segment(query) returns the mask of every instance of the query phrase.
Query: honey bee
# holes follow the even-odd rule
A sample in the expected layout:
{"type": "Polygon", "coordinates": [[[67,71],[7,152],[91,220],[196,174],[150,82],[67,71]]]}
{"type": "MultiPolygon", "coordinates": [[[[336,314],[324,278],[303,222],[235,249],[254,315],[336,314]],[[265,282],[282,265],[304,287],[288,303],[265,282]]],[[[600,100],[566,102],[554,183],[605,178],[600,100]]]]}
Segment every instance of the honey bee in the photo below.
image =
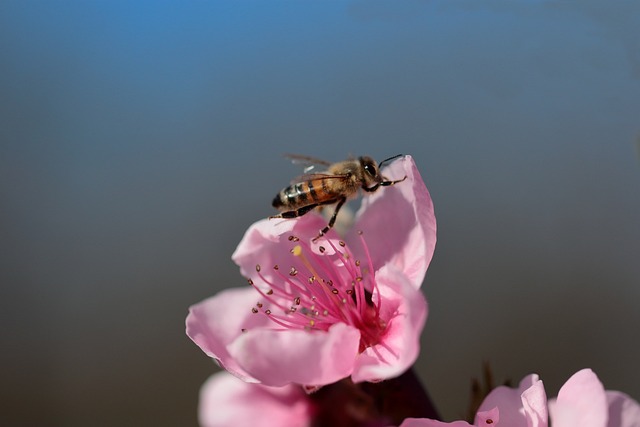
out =
{"type": "Polygon", "coordinates": [[[286,155],[295,162],[299,162],[326,167],[326,171],[318,173],[309,173],[298,178],[278,193],[273,200],[272,206],[282,212],[269,218],[296,218],[304,215],[313,209],[335,204],[335,209],[328,223],[313,240],[316,240],[328,232],[334,226],[339,210],[348,199],[357,195],[359,188],[370,194],[381,187],[394,185],[403,181],[407,178],[406,174],[402,179],[392,181],[382,175],[379,170],[383,164],[402,156],[397,155],[384,160],[378,164],[370,157],[364,156],[335,163],[331,163],[306,156],[292,155],[286,155]]]}

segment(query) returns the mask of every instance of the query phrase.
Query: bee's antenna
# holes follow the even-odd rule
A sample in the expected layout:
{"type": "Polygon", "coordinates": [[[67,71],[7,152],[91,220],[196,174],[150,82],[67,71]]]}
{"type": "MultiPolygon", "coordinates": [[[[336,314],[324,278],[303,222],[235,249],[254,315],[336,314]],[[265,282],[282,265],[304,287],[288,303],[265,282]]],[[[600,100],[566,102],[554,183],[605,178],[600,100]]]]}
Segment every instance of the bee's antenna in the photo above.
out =
{"type": "Polygon", "coordinates": [[[398,154],[398,155],[393,156],[382,161],[378,164],[378,167],[381,168],[383,164],[389,162],[405,155],[401,154],[398,154]]]}

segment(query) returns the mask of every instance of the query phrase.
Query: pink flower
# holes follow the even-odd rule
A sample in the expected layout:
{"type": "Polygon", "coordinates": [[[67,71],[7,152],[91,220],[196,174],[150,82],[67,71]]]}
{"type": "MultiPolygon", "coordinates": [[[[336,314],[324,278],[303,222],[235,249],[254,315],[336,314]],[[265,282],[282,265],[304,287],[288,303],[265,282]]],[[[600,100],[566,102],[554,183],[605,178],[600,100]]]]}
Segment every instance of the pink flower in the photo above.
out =
{"type": "MultiPolygon", "coordinates": [[[[606,391],[597,377],[590,369],[584,369],[573,375],[561,388],[557,398],[547,402],[543,385],[536,375],[529,375],[521,381],[518,390],[502,386],[495,389],[486,397],[479,409],[473,426],[480,427],[496,426],[519,427],[547,427],[549,423],[547,413],[550,414],[552,427],[640,427],[640,405],[625,394],[615,391],[606,391]]],[[[407,419],[399,427],[438,427],[447,426],[466,427],[471,425],[463,421],[448,423],[426,419],[407,419]]]]}
{"type": "Polygon", "coordinates": [[[342,240],[332,231],[314,243],[312,239],[326,223],[320,216],[309,214],[294,220],[261,220],[249,228],[232,257],[252,286],[244,289],[228,289],[192,307],[187,318],[187,334],[205,352],[231,373],[244,380],[274,386],[296,383],[314,387],[329,384],[350,376],[354,382],[375,381],[400,375],[414,363],[419,351],[419,337],[427,316],[426,302],[419,289],[435,247],[435,219],[429,194],[411,158],[406,156],[385,168],[385,175],[391,178],[407,176],[405,181],[392,187],[383,188],[365,199],[356,217],[356,229],[342,240]]]}
{"type": "Polygon", "coordinates": [[[618,391],[606,391],[594,372],[589,369],[583,369],[572,376],[561,388],[556,399],[550,400],[549,405],[550,414],[553,427],[567,427],[571,426],[590,427],[640,427],[640,405],[628,396],[618,391]]]}
{"type": "Polygon", "coordinates": [[[250,384],[242,381],[225,372],[220,372],[210,377],[201,388],[198,415],[201,427],[221,427],[242,426],[265,427],[306,427],[310,425],[311,415],[311,404],[302,388],[291,385],[279,388],[268,387],[258,384],[250,384]]]}
{"type": "Polygon", "coordinates": [[[400,427],[441,427],[445,426],[464,427],[495,427],[499,425],[510,427],[541,427],[547,425],[547,416],[546,397],[542,382],[537,375],[533,374],[524,378],[517,389],[502,386],[495,389],[485,398],[476,415],[473,425],[463,421],[457,421],[450,423],[426,419],[408,419],[403,422],[400,427]]]}

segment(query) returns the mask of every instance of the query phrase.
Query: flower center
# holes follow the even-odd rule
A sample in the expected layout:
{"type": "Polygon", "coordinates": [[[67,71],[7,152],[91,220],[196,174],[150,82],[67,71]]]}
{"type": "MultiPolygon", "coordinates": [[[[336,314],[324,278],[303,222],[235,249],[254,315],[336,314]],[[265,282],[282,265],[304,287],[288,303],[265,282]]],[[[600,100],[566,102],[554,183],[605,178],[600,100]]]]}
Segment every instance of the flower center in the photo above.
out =
{"type": "Polygon", "coordinates": [[[363,268],[361,261],[355,258],[345,242],[326,239],[314,249],[308,244],[294,235],[288,238],[292,245],[288,259],[290,266],[286,272],[276,263],[268,275],[260,265],[256,265],[256,271],[260,280],[247,280],[266,301],[257,303],[252,309],[254,314],[263,313],[282,330],[295,329],[327,331],[331,325],[341,322],[357,328],[361,332],[360,352],[379,343],[386,330],[387,325],[380,315],[381,301],[369,252],[361,231],[359,234],[368,264],[367,268],[363,268]],[[261,286],[255,282],[261,282],[261,286]]]}

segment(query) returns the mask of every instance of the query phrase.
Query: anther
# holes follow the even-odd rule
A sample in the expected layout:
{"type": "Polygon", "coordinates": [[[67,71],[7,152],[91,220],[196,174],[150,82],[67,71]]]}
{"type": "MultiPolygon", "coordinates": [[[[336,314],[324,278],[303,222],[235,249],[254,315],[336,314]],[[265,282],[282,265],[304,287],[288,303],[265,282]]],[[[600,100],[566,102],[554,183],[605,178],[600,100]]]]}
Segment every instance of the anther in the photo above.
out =
{"type": "Polygon", "coordinates": [[[252,313],[255,314],[256,314],[260,311],[256,308],[254,306],[252,309],[252,313]]]}
{"type": "Polygon", "coordinates": [[[294,302],[296,305],[300,305],[301,301],[301,298],[300,297],[296,297],[294,300],[294,302]]]}
{"type": "Polygon", "coordinates": [[[343,247],[347,246],[346,245],[344,241],[339,241],[339,245],[343,247]]]}
{"type": "Polygon", "coordinates": [[[361,263],[360,260],[355,260],[355,265],[359,267],[361,263]]]}
{"type": "Polygon", "coordinates": [[[257,263],[256,267],[255,267],[257,272],[260,272],[261,268],[262,267],[258,264],[257,263]]]}
{"type": "Polygon", "coordinates": [[[274,293],[272,289],[270,289],[265,293],[268,295],[272,295],[274,293]]]}
{"type": "Polygon", "coordinates": [[[254,283],[252,279],[248,279],[247,282],[248,280],[249,285],[253,285],[254,283]]]}
{"type": "Polygon", "coordinates": [[[271,310],[267,309],[265,312],[266,315],[270,315],[271,314],[271,310]]]}
{"type": "Polygon", "coordinates": [[[337,295],[339,292],[338,290],[334,288],[332,291],[332,293],[337,295]]]}
{"type": "Polygon", "coordinates": [[[319,249],[320,253],[324,253],[326,250],[324,246],[319,246],[319,249]]]}
{"type": "Polygon", "coordinates": [[[276,270],[280,269],[278,268],[280,267],[276,264],[277,265],[274,265],[273,269],[276,270]]]}
{"type": "Polygon", "coordinates": [[[291,276],[296,276],[298,272],[294,267],[291,267],[289,274],[291,276]]]}

